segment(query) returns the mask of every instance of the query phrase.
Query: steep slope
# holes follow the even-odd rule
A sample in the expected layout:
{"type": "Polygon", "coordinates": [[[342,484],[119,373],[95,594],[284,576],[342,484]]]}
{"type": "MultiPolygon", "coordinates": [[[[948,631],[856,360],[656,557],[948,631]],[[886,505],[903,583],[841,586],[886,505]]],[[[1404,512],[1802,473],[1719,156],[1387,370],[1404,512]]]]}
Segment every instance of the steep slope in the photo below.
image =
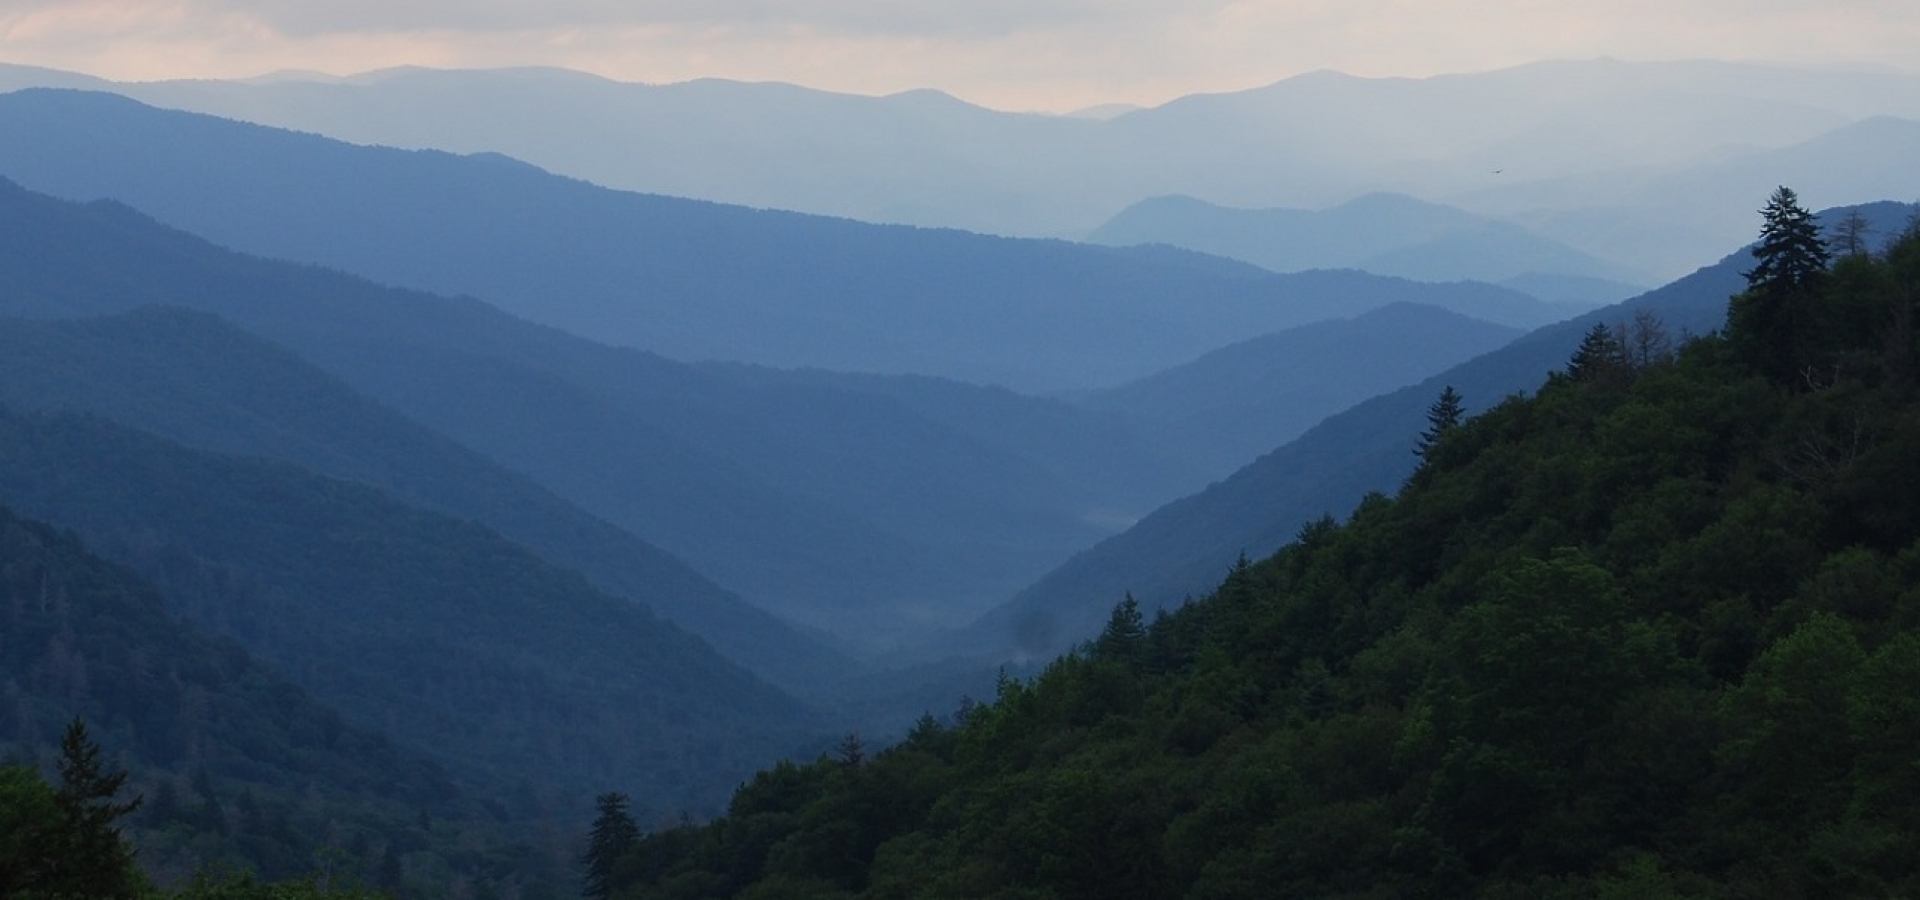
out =
{"type": "Polygon", "coordinates": [[[354,392],[289,352],[261,341],[209,314],[149,306],[124,315],[61,321],[0,320],[0,401],[19,409],[82,410],[204,450],[284,460],[324,474],[377,486],[408,502],[487,525],[557,564],[579,570],[603,590],[636,601],[707,640],[730,658],[778,684],[805,691],[839,675],[846,663],[812,639],[711,583],[676,559],[585,513],[518,475],[354,392]]]}
{"type": "Polygon", "coordinates": [[[1527,326],[1553,320],[1528,298],[1490,285],[1433,287],[1348,273],[1337,277],[1220,274],[1151,253],[862,223],[606,190],[500,159],[351,146],[315,137],[146,107],[111,95],[63,91],[24,91],[0,97],[0,126],[15,138],[0,146],[0,173],[33,189],[72,199],[116,198],[177,227],[245,252],[335,267],[393,284],[482,299],[514,314],[606,342],[649,349],[683,360],[715,360],[893,374],[925,374],[1041,392],[1104,387],[1182,362],[1242,337],[1400,301],[1425,302],[1480,316],[1476,308],[1508,305],[1534,311],[1527,326]]]}
{"type": "Polygon", "coordinates": [[[1210,480],[1226,476],[1258,456],[1289,441],[1324,418],[1368,398],[1414,382],[1511,341],[1522,332],[1429,307],[1394,304],[1354,318],[1312,324],[1232,344],[1180,367],[1085,397],[1081,402],[1091,407],[1119,411],[1190,456],[1202,461],[1210,480]]]}
{"type": "Polygon", "coordinates": [[[1003,677],[994,702],[966,710],[951,726],[926,716],[901,745],[877,754],[851,743],[806,765],[776,765],[737,791],[727,818],[651,834],[614,860],[615,897],[1217,897],[1605,897],[1906,896],[1920,890],[1920,777],[1911,752],[1920,738],[1920,479],[1920,342],[1909,326],[1920,313],[1920,229],[1882,260],[1846,259],[1810,282],[1776,282],[1736,304],[1728,332],[1649,354],[1596,335],[1566,372],[1441,433],[1397,497],[1370,496],[1344,525],[1323,518],[1270,558],[1237,566],[1215,593],[1149,624],[1135,604],[1119,604],[1100,633],[1029,682],[1003,677]],[[1776,355],[1751,312],[1813,298],[1800,323],[1824,338],[1776,355]]]}
{"type": "Polygon", "coordinates": [[[241,861],[272,878],[307,872],[320,848],[331,847],[345,865],[373,874],[384,858],[413,852],[422,888],[430,871],[496,880],[508,868],[516,880],[556,878],[560,874],[522,850],[508,850],[502,826],[467,792],[421,754],[398,750],[382,734],[348,723],[340,714],[226,640],[215,639],[177,620],[153,586],[90,553],[72,534],[0,510],[0,704],[0,753],[11,759],[34,759],[58,744],[63,727],[78,715],[112,760],[130,771],[129,792],[146,800],[133,822],[139,862],[149,873],[171,881],[215,860],[241,861]],[[228,825],[229,809],[242,816],[242,834],[228,825]],[[438,829],[422,829],[422,816],[438,820],[438,829]]]}
{"type": "Polygon", "coordinates": [[[14,289],[0,294],[0,314],[67,318],[161,304],[208,310],[295,352],[356,390],[534,480],[564,499],[691,563],[701,573],[782,615],[862,641],[879,641],[972,617],[1072,552],[1115,530],[1110,508],[1132,517],[1176,494],[1178,480],[1144,490],[1125,478],[1076,474],[1104,470],[1153,474],[1150,462],[1135,464],[1129,444],[1102,445],[1091,458],[975,439],[898,401],[811,381],[716,372],[590,342],[518,320],[478,302],[380,288],[347,276],[224,252],[114,204],[75,206],[7,185],[0,195],[0,273],[14,289]]]}
{"type": "MultiPolygon", "coordinates": [[[[1148,609],[1175,604],[1210,589],[1242,556],[1257,557],[1282,544],[1321,515],[1349,511],[1366,493],[1394,490],[1418,462],[1412,451],[1427,408],[1448,384],[1463,394],[1470,409],[1482,409],[1501,398],[1532,389],[1549,372],[1562,367],[1592,325],[1623,323],[1641,309],[1659,316],[1671,336],[1709,333],[1723,325],[1727,298],[1745,287],[1741,273],[1753,264],[1743,250],[1678,281],[1618,305],[1539,330],[1500,349],[1335,415],[1207,489],[1155,511],[1126,532],[1074,557],[969,628],[969,639],[983,645],[1046,657],[1093,634],[1113,605],[1130,592],[1148,609]]],[[[1898,203],[1881,203],[1859,208],[1881,235],[1897,233],[1914,209],[1898,203]]],[[[1845,210],[1823,214],[1831,222],[1845,210]]]]}
{"type": "Polygon", "coordinates": [[[73,529],[104,553],[154,580],[190,622],[229,637],[354,720],[446,762],[457,775],[549,800],[580,801],[597,785],[618,784],[653,808],[700,808],[734,780],[749,760],[786,751],[811,727],[800,705],[640,607],[598,592],[574,573],[555,568],[483,527],[410,508],[375,490],[278,463],[196,452],[96,418],[7,413],[0,420],[0,499],[24,513],[73,529]]]}

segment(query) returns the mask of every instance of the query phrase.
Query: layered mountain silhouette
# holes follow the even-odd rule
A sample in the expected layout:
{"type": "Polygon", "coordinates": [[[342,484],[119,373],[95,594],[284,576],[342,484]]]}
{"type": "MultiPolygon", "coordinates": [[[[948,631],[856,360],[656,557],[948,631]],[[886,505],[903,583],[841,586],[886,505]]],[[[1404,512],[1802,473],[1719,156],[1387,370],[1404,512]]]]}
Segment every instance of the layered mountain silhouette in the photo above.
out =
{"type": "MultiPolygon", "coordinates": [[[[1497,216],[1600,257],[1628,262],[1662,280],[1678,277],[1746,235],[1754,187],[1714,192],[1675,220],[1680,204],[1620,203],[1659,178],[1710,179],[1718,167],[1816,139],[1879,115],[1920,121],[1920,79],[1902,73],[1829,71],[1718,62],[1633,63],[1599,59],[1538,63],[1496,71],[1425,78],[1364,78],[1318,71],[1249,90],[1190,97],[1101,119],[996,113],[926,90],[875,99],[784,86],[708,80],[674,85],[623,84],[560,69],[445,71],[397,69],[341,79],[290,75],[249,81],[117,84],[44,70],[0,69],[0,85],[86,87],[123,93],[148,102],[389,146],[507,154],[554,171],[613,187],[857,218],[1017,235],[1079,237],[1137,201],[1179,194],[1234,208],[1326,208],[1369,193],[1389,190],[1497,216]]],[[[1831,205],[1910,195],[1908,168],[1889,155],[1879,165],[1847,172],[1861,193],[1804,192],[1831,205]]],[[[1759,196],[1778,182],[1812,185],[1822,171],[1776,171],[1759,196]]]]}
{"type": "MultiPolygon", "coordinates": [[[[1243,558],[1262,557],[1293,538],[1302,527],[1324,515],[1344,516],[1368,493],[1394,490],[1418,462],[1412,450],[1427,423],[1425,412],[1447,385],[1464,395],[1469,410],[1484,408],[1509,395],[1534,390],[1549,372],[1563,368],[1586,332],[1596,324],[1624,325],[1642,310],[1655,314],[1672,340],[1719,329],[1724,324],[1728,298],[1745,288],[1744,272],[1753,266],[1752,257],[1743,249],[1686,277],[1632,299],[1528,334],[1501,348],[1340,412],[1205,490],[1162,507],[1125,532],[1069,560],[969,627],[964,645],[1028,659],[1044,659],[1097,633],[1115,605],[1131,595],[1146,609],[1169,606],[1211,590],[1243,558]]],[[[1857,207],[1879,243],[1906,227],[1917,208],[1892,201],[1857,207]]],[[[1849,209],[1824,212],[1823,220],[1836,223],[1849,209]]]]}
{"type": "Polygon", "coordinates": [[[321,138],[146,107],[107,94],[24,90],[0,97],[0,122],[14,138],[0,148],[0,173],[36,190],[72,199],[116,198],[172,225],[241,251],[344,269],[386,283],[482,299],[516,315],[610,343],[650,349],[684,361],[714,360],[891,374],[924,374],[1040,392],[1106,387],[1177,364],[1244,337],[1399,302],[1427,303],[1525,328],[1564,318],[1564,311],[1509,290],[1477,284],[1424,285],[1348,272],[1281,276],[1185,254],[1125,250],[855,222],[606,190],[503,160],[352,146],[321,138]]]}
{"type": "Polygon", "coordinates": [[[1541,299],[1585,306],[1589,293],[1558,291],[1540,275],[1589,282],[1610,282],[1615,301],[1640,292],[1632,283],[1648,281],[1647,275],[1532,233],[1514,224],[1401,195],[1370,194],[1325,210],[1227,208],[1182,196],[1151,198],[1129,207],[1088,235],[1091,242],[1119,246],[1159,243],[1235,258],[1281,273],[1316,268],[1348,268],[1424,281],[1474,280],[1530,287],[1541,299]]]}
{"type": "Polygon", "coordinates": [[[165,307],[143,307],[127,313],[67,320],[0,320],[0,401],[20,410],[80,410],[204,450],[287,461],[322,474],[371,484],[413,504],[485,524],[558,564],[578,570],[603,590],[636,602],[702,636],[732,659],[784,686],[803,687],[842,677],[846,662],[819,641],[720,588],[671,556],[567,503],[529,480],[349,388],[281,347],[263,341],[210,314],[165,307]]]}
{"type": "Polygon", "coordinates": [[[1407,385],[1514,340],[1522,332],[1431,307],[1399,303],[1352,318],[1311,324],[1231,344],[1185,365],[1082,398],[1085,406],[1119,412],[1162,440],[1176,452],[1201,464],[1210,479],[1225,477],[1250,461],[1296,437],[1326,417],[1376,395],[1407,385]],[[1365,367],[1351,365],[1358,358],[1372,361],[1365,367]]]}
{"type": "Polygon", "coordinates": [[[158,589],[126,568],[101,559],[72,533],[0,508],[0,680],[7,711],[0,719],[0,751],[13,763],[42,761],[77,717],[112,766],[130,775],[124,795],[145,800],[130,825],[143,869],[168,881],[181,878],[216,859],[244,859],[270,878],[305,874],[319,849],[331,845],[346,865],[374,869],[380,857],[414,851],[421,862],[472,873],[486,867],[560,877],[526,845],[516,849],[502,818],[527,816],[525,809],[510,810],[483,786],[461,783],[424,753],[397,747],[388,737],[348,718],[229,640],[215,637],[181,620],[158,589]],[[340,852],[345,844],[366,848],[358,858],[340,852]],[[229,815],[247,830],[234,835],[229,815]]]}

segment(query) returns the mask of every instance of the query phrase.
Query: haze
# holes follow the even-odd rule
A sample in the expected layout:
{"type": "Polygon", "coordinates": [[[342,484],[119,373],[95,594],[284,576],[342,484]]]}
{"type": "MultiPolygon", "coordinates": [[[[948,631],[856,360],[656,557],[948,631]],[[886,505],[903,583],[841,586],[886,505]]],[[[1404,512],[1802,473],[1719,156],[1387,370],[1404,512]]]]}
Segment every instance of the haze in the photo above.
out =
{"type": "Polygon", "coordinates": [[[400,65],[443,67],[562,66],[622,80],[671,83],[702,77],[789,82],[850,93],[881,94],[929,86],[996,109],[1066,111],[1110,103],[1153,104],[1191,93],[1239,89],[1322,68],[1369,76],[1414,76],[1493,69],[1539,59],[1589,58],[1747,60],[1912,70],[1912,47],[1920,42],[1920,7],[1895,0],[1825,3],[1630,0],[1601,5],[1535,0],[1238,2],[1218,0],[1173,4],[1079,0],[884,3],[822,0],[712,4],[681,0],[628,3],[581,0],[551,3],[353,2],[327,3],[189,1],[161,4],[107,0],[0,2],[0,61],[80,71],[120,80],[250,77],[294,68],[341,75],[400,65]]]}

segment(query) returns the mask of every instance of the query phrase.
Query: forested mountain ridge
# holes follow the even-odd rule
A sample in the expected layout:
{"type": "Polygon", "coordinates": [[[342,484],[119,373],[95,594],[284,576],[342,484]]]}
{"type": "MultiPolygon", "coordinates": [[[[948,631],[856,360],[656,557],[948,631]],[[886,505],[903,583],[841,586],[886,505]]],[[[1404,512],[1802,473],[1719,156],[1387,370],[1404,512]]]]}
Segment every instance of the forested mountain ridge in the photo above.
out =
{"type": "Polygon", "coordinates": [[[848,662],[790,626],[718,587],[675,558],[576,508],[521,476],[365,397],[283,348],[269,344],[208,313],[145,306],[123,314],[60,320],[0,319],[0,401],[22,410],[73,410],[87,412],[200,449],[286,461],[322,474],[372,484],[410,503],[480,522],[558,564],[579,570],[603,590],[635,601],[702,637],[735,661],[773,680],[792,685],[814,685],[841,675],[848,662]]]}
{"type": "Polygon", "coordinates": [[[155,582],[184,620],[229,638],[353,720],[443,764],[464,783],[495,788],[504,813],[527,823],[611,777],[626,783],[651,809],[697,809],[713,802],[756,758],[788,752],[820,732],[811,711],[642,607],[594,590],[581,575],[552,565],[482,526],[410,507],[371,487],[321,476],[285,463],[194,451],[92,416],[0,411],[0,499],[18,511],[75,530],[100,552],[155,582]]]}
{"type": "MultiPolygon", "coordinates": [[[[927,378],[854,376],[715,365],[688,366],[633,350],[600,345],[513,318],[477,302],[382,288],[342,274],[228,253],[113,203],[71,204],[8,185],[0,188],[0,270],[15,288],[0,297],[0,314],[48,319],[122,312],[147,304],[209,310],[251,334],[284,346],[348,387],[530,478],[569,503],[687,561],[700,573],[774,613],[862,640],[966,622],[1078,551],[1206,479],[1112,414],[927,378]]],[[[734,651],[733,636],[664,597],[640,598],[734,651]]],[[[605,586],[625,590],[608,567],[561,554],[605,586]]],[[[525,542],[549,547],[500,518],[467,510],[525,542]]],[[[267,448],[215,443],[212,448],[264,453],[267,448]]],[[[371,476],[346,467],[327,471],[352,477],[371,476]]]]}
{"type": "Polygon", "coordinates": [[[514,845],[483,793],[470,793],[423,755],[397,749],[383,735],[355,725],[227,640],[213,638],[179,621],[153,586],[92,554],[73,535],[0,509],[0,733],[0,759],[36,762],[59,743],[60,728],[82,716],[114,765],[130,772],[125,797],[144,800],[127,823],[142,869],[167,884],[205,865],[245,865],[272,879],[307,873],[326,850],[342,875],[409,896],[446,888],[452,878],[534,890],[561,875],[542,849],[514,845]]]}
{"type": "Polygon", "coordinates": [[[1084,406],[1120,413],[1184,455],[1202,461],[1209,481],[1220,479],[1296,437],[1319,422],[1373,396],[1422,381],[1434,373],[1496,349],[1520,336],[1523,332],[1434,307],[1394,303],[1349,319],[1328,320],[1251,338],[1220,348],[1184,365],[1076,399],[1084,406]]]}
{"type": "Polygon", "coordinates": [[[1592,897],[1901,896],[1920,890],[1920,718],[1911,689],[1920,679],[1920,413],[1920,228],[1912,228],[1883,254],[1847,251],[1830,268],[1808,217],[1783,190],[1726,332],[1679,343],[1649,318],[1618,331],[1599,326],[1532,397],[1510,397],[1465,422],[1436,413],[1417,469],[1397,496],[1371,495],[1347,522],[1316,521],[1273,557],[1237,566],[1214,594],[1147,622],[1131,600],[1116,607],[1102,632],[1029,683],[1004,679],[993,703],[962,709],[952,726],[926,716],[902,744],[875,755],[852,740],[812,764],[773,767],[737,792],[727,818],[590,848],[608,866],[607,897],[1153,897],[1380,896],[1592,897]]]}
{"type": "MultiPolygon", "coordinates": [[[[1019,649],[1024,658],[1046,659],[1097,628],[1117,598],[1131,593],[1150,611],[1208,591],[1240,556],[1259,557],[1287,541],[1301,526],[1325,514],[1345,515],[1368,492],[1393,490],[1418,462],[1411,454],[1427,408],[1447,385],[1463,393],[1468,410],[1479,410],[1507,396],[1533,390],[1550,371],[1562,365],[1593,325],[1624,326],[1643,311],[1658,317],[1673,335],[1709,333],[1725,325],[1728,296],[1739,291],[1753,259],[1745,248],[1686,277],[1622,303],[1534,331],[1501,348],[1438,373],[1417,384],[1373,398],[1334,415],[1201,492],[1166,504],[1125,531],[1071,558],[969,627],[968,645],[1019,649]]],[[[1821,217],[1830,229],[1856,212],[1868,223],[1865,241],[1877,247],[1901,232],[1919,209],[1909,204],[1885,202],[1828,211],[1821,217]]]]}
{"type": "Polygon", "coordinates": [[[1170,472],[1128,441],[1070,445],[1055,456],[969,437],[897,401],[882,402],[808,378],[752,370],[689,366],[631,349],[610,347],[514,318],[478,301],[383,288],[349,275],[226,252],[115,203],[73,204],[7,184],[0,187],[0,273],[14,288],[0,295],[0,313],[37,318],[68,318],[163,304],[205,310],[292,351],[355,390],[535,481],[580,508],[676,555],[713,580],[788,618],[837,627],[857,640],[924,624],[918,606],[961,621],[1112,528],[1085,515],[1123,495],[1132,516],[1171,495],[1170,472]],[[922,527],[973,527],[970,536],[933,538],[922,527]],[[1110,472],[1093,480],[1072,474],[1080,470],[1110,472]],[[905,479],[912,492],[887,491],[905,479]]]}
{"type": "Polygon", "coordinates": [[[515,315],[612,344],[647,349],[684,361],[712,360],[891,374],[933,375],[1039,393],[1103,387],[1190,359],[1236,339],[1399,301],[1430,303],[1528,328],[1561,318],[1562,311],[1513,291],[1480,284],[1426,285],[1351,272],[1285,276],[1253,270],[1230,273],[1149,252],[859,222],[610,190],[498,160],[360,146],[204,116],[154,109],[114,95],[33,89],[0,96],[0,125],[16,138],[0,146],[0,174],[35,190],[74,200],[116,199],[174,226],[243,252],[337,268],[389,284],[478,298],[515,315]]]}

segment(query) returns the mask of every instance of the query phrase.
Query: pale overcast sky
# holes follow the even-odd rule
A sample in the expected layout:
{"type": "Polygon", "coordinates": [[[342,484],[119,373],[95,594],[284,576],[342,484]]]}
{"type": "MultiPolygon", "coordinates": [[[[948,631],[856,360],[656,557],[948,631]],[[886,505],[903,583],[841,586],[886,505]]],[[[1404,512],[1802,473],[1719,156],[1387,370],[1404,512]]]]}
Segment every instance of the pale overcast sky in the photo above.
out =
{"type": "Polygon", "coordinates": [[[1244,89],[1321,68],[1361,75],[1419,75],[1487,70],[1536,60],[1593,58],[1753,60],[1920,70],[1920,2],[1909,0],[1083,0],[421,0],[0,0],[0,62],[49,66],[124,80],[249,76],[293,68],[346,74],[399,65],[465,68],[529,65],[564,66],[629,81],[672,82],[706,76],[791,83],[868,95],[931,86],[995,108],[1061,111],[1105,102],[1157,103],[1186,93],[1244,89]]]}

